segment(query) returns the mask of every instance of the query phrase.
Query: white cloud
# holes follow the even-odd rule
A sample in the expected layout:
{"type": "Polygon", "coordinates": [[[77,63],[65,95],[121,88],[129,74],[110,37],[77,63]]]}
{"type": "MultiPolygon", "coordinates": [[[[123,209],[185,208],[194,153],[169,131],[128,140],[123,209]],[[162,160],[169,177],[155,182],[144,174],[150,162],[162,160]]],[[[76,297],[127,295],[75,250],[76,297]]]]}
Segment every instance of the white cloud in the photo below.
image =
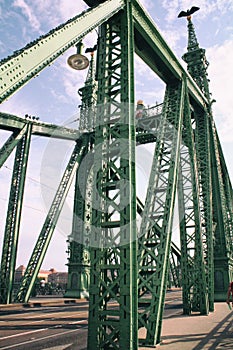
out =
{"type": "Polygon", "coordinates": [[[140,0],[140,4],[143,4],[141,5],[147,9],[148,12],[151,8],[155,7],[154,6],[154,1],[150,0],[140,0]]]}
{"type": "Polygon", "coordinates": [[[175,19],[177,17],[179,9],[179,2],[178,0],[174,0],[170,1],[168,0],[164,0],[162,1],[162,5],[166,10],[166,21],[170,22],[170,21],[175,19]]]}
{"type": "Polygon", "coordinates": [[[12,96],[10,99],[3,102],[0,107],[0,111],[4,113],[15,115],[19,116],[17,117],[23,117],[31,108],[31,102],[23,98],[21,98],[21,94],[20,93],[12,96]]]}
{"type": "Polygon", "coordinates": [[[210,89],[216,102],[213,106],[214,113],[219,132],[224,140],[225,141],[233,141],[233,122],[232,99],[232,80],[229,78],[233,76],[233,68],[232,64],[233,50],[233,41],[226,41],[221,45],[217,45],[208,49],[206,53],[207,58],[210,63],[208,71],[209,76],[210,80],[210,89]]]}
{"type": "MultiPolygon", "coordinates": [[[[233,9],[233,4],[232,0],[215,0],[209,1],[211,0],[196,0],[195,2],[195,6],[200,7],[200,11],[198,15],[199,20],[203,20],[203,18],[205,18],[216,11],[220,11],[221,15],[233,9]]],[[[186,11],[192,7],[192,4],[190,4],[190,0],[163,0],[162,3],[163,8],[167,11],[166,21],[170,22],[171,21],[177,18],[179,12],[183,10],[184,11],[186,11]]]]}
{"type": "Polygon", "coordinates": [[[73,17],[79,14],[84,10],[88,7],[87,6],[84,1],[79,2],[81,1],[65,0],[60,0],[58,5],[58,9],[57,9],[60,13],[60,17],[64,20],[68,20],[68,19],[73,17]]]}
{"type": "Polygon", "coordinates": [[[23,14],[28,18],[30,24],[33,29],[33,30],[38,31],[40,30],[40,23],[34,12],[32,7],[27,4],[24,0],[15,0],[13,4],[13,6],[18,7],[22,10],[23,14]]]}

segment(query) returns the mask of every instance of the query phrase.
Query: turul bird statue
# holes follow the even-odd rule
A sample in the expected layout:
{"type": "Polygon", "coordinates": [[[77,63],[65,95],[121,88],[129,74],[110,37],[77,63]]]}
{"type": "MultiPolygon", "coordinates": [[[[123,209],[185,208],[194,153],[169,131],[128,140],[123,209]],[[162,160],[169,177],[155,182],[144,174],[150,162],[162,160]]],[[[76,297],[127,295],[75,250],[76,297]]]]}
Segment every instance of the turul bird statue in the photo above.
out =
{"type": "Polygon", "coordinates": [[[188,17],[190,16],[195,12],[197,11],[201,8],[193,6],[190,10],[185,11],[181,11],[178,16],[179,18],[182,17],[188,17]]]}

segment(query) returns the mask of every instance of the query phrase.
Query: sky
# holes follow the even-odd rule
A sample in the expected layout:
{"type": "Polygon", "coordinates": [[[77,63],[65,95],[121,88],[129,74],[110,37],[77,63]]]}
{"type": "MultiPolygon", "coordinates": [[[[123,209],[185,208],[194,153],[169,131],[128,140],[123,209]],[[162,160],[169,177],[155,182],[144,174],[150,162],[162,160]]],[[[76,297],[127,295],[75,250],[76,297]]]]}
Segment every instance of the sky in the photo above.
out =
{"type": "MultiPolygon", "coordinates": [[[[209,63],[208,74],[210,81],[210,89],[212,96],[216,101],[213,105],[213,113],[231,180],[233,180],[233,115],[232,102],[233,92],[232,87],[233,67],[232,63],[233,55],[233,26],[232,22],[233,8],[233,0],[196,0],[192,2],[185,0],[163,0],[159,1],[143,0],[141,3],[149,14],[166,41],[184,67],[186,66],[181,58],[187,49],[187,23],[186,18],[176,18],[180,11],[189,9],[193,6],[197,6],[201,9],[193,15],[192,19],[200,47],[206,49],[206,56],[209,63]]],[[[0,105],[0,111],[23,117],[27,114],[37,116],[41,121],[69,127],[77,127],[78,107],[80,103],[80,98],[76,91],[84,84],[87,71],[74,71],[67,64],[67,58],[75,52],[75,48],[71,48],[49,67],[45,69],[9,99],[0,105]]],[[[26,266],[36,240],[44,222],[51,198],[53,198],[59,178],[65,166],[73,145],[65,141],[56,141],[56,145],[47,138],[33,137],[30,151],[21,226],[20,230],[17,260],[17,266],[22,265],[26,266]],[[52,161],[59,162],[59,174],[47,175],[52,161]],[[54,145],[57,151],[56,157],[49,152],[54,145]]],[[[0,0],[0,59],[5,58],[25,45],[88,8],[84,1],[62,0],[0,0]]],[[[54,233],[42,267],[46,269],[54,268],[64,272],[67,268],[67,239],[71,231],[73,188],[72,186],[57,228],[54,233]]],[[[152,106],[163,101],[165,86],[153,72],[135,55],[135,99],[143,99],[145,105],[152,106]]],[[[13,163],[14,159],[14,153],[0,170],[1,191],[0,196],[0,249],[2,244],[13,163]]],[[[145,154],[150,158],[151,150],[138,151],[137,162],[137,172],[147,180],[149,171],[145,171],[145,154]]],[[[83,41],[86,47],[96,45],[96,32],[92,31],[83,41]]],[[[0,129],[0,145],[4,143],[9,134],[0,129]]],[[[137,190],[141,197],[145,196],[146,189],[137,184],[137,190]]]]}

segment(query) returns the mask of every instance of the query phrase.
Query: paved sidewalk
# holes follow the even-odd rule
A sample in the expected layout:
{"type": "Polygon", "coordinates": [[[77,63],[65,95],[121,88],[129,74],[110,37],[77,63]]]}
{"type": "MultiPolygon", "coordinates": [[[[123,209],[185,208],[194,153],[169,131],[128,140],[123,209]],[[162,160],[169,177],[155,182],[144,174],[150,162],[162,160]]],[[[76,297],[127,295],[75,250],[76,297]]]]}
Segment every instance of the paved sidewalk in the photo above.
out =
{"type": "MultiPolygon", "coordinates": [[[[233,350],[233,309],[231,312],[225,302],[221,302],[219,303],[215,303],[215,311],[206,316],[195,315],[189,316],[180,315],[169,318],[163,320],[162,329],[162,343],[155,347],[162,350],[213,350],[217,349],[226,350],[233,350]]],[[[152,347],[140,347],[139,350],[148,350],[152,347]]]]}
{"type": "MultiPolygon", "coordinates": [[[[189,316],[185,316],[181,314],[164,319],[162,326],[162,342],[155,347],[139,347],[139,350],[150,350],[154,348],[161,350],[224,350],[233,350],[233,310],[230,310],[225,302],[215,303],[215,311],[206,316],[202,316],[198,314],[189,316]]],[[[29,304],[0,305],[0,311],[4,311],[7,312],[7,309],[11,309],[23,307],[36,307],[40,304],[44,306],[47,305],[59,305],[73,303],[85,303],[85,301],[76,299],[67,299],[59,298],[55,299],[43,298],[40,301],[31,299],[29,304]]]]}
{"type": "Polygon", "coordinates": [[[57,297],[50,297],[50,298],[47,296],[43,297],[37,298],[32,298],[26,303],[22,303],[4,304],[0,304],[0,312],[5,312],[19,309],[26,308],[31,308],[43,306],[43,307],[50,306],[54,306],[70,304],[74,304],[78,303],[81,304],[86,303],[88,302],[84,299],[78,299],[72,298],[74,299],[69,298],[57,297]]]}

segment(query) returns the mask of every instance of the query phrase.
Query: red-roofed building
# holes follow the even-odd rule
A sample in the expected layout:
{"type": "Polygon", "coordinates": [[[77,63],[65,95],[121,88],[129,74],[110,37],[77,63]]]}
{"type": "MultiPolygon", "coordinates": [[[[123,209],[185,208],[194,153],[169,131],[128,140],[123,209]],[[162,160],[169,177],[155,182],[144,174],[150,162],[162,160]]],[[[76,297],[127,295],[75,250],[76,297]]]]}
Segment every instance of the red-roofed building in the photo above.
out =
{"type": "MultiPolygon", "coordinates": [[[[68,276],[68,272],[58,272],[53,268],[49,269],[51,270],[40,270],[37,277],[40,279],[42,279],[47,283],[49,282],[58,285],[58,284],[63,285],[63,286],[67,284],[68,276]]],[[[26,268],[24,265],[20,265],[15,271],[15,283],[20,283],[21,280],[26,270],[26,268]]]]}

